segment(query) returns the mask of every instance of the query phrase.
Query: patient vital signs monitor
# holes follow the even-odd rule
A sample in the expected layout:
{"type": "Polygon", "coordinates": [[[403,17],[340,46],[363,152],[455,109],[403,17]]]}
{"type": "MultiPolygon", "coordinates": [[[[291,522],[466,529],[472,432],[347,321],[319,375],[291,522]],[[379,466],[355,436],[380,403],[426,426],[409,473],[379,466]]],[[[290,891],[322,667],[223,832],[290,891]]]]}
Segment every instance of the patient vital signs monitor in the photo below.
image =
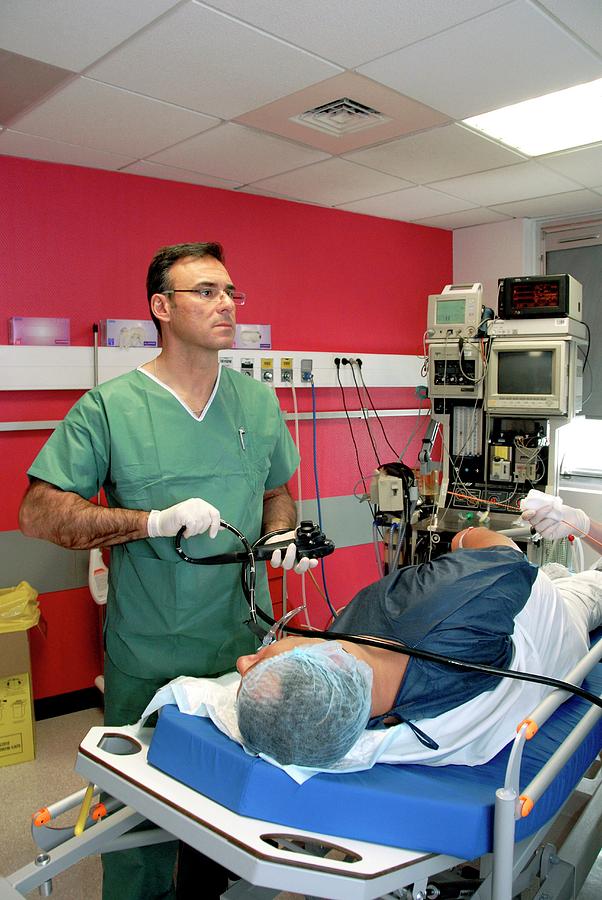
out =
{"type": "Polygon", "coordinates": [[[428,296],[428,329],[427,333],[430,339],[439,339],[465,337],[471,337],[476,335],[482,318],[482,304],[483,286],[479,283],[472,284],[458,284],[446,285],[441,294],[428,296]]]}
{"type": "Polygon", "coordinates": [[[566,274],[553,275],[510,277],[500,279],[498,283],[499,303],[498,315],[505,319],[525,318],[529,319],[567,316],[576,320],[582,320],[582,285],[571,276],[566,274]]]}

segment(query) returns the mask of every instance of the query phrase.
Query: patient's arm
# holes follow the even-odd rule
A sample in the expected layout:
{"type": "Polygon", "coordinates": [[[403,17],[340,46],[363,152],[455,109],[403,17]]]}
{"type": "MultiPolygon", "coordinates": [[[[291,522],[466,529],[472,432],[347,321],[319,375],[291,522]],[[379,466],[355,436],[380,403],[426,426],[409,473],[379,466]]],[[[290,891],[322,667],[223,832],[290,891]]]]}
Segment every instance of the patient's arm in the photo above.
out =
{"type": "Polygon", "coordinates": [[[459,549],[475,549],[496,546],[508,546],[519,549],[515,542],[506,536],[483,527],[472,527],[459,532],[454,537],[451,544],[452,551],[459,549]]]}
{"type": "Polygon", "coordinates": [[[602,523],[590,519],[590,528],[587,535],[583,536],[583,540],[599,553],[602,553],[602,523]]]}

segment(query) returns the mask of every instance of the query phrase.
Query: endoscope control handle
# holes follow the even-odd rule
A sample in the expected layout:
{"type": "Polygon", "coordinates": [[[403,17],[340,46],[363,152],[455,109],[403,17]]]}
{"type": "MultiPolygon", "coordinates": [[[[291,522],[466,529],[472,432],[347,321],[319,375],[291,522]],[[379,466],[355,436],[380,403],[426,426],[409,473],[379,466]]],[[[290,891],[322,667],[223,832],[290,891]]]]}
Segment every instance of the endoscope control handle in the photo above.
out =
{"type": "MultiPolygon", "coordinates": [[[[309,520],[303,520],[297,528],[294,542],[297,548],[296,557],[298,561],[304,557],[319,559],[331,554],[335,549],[334,543],[326,537],[319,527],[309,520]]],[[[289,540],[271,540],[267,543],[257,545],[254,549],[254,553],[257,560],[269,560],[276,549],[285,552],[293,541],[289,540]]]]}

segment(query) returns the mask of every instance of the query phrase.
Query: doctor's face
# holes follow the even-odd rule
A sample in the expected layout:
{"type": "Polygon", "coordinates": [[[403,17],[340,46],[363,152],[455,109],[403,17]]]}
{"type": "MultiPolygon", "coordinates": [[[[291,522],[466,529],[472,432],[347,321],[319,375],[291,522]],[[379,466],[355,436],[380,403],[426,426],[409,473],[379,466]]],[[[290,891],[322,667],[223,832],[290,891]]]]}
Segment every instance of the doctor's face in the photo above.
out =
{"type": "Polygon", "coordinates": [[[187,257],[176,262],[169,271],[171,292],[156,295],[159,315],[163,324],[163,332],[178,343],[209,350],[230,349],[235,336],[236,306],[228,294],[234,287],[225,266],[213,257],[207,256],[201,258],[187,257]],[[217,299],[208,299],[208,295],[214,295],[217,288],[217,299]]]}

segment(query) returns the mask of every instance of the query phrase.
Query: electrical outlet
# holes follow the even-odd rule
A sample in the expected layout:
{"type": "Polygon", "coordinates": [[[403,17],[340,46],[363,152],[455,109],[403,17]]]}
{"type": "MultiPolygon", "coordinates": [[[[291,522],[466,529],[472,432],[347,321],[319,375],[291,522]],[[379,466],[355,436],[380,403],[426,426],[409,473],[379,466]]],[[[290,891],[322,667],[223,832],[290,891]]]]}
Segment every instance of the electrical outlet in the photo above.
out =
{"type": "Polygon", "coordinates": [[[241,361],[241,373],[248,376],[252,378],[254,377],[254,360],[251,358],[242,358],[241,361]]]}
{"type": "Polygon", "coordinates": [[[273,358],[261,358],[261,380],[268,383],[273,383],[274,379],[274,365],[273,358]]]}
{"type": "Polygon", "coordinates": [[[313,361],[310,359],[301,359],[300,363],[301,381],[307,383],[312,381],[313,377],[312,371],[313,369],[313,361]]]}
{"type": "Polygon", "coordinates": [[[293,358],[286,358],[282,357],[280,362],[281,370],[281,377],[280,379],[282,383],[293,383],[293,358]]]}

